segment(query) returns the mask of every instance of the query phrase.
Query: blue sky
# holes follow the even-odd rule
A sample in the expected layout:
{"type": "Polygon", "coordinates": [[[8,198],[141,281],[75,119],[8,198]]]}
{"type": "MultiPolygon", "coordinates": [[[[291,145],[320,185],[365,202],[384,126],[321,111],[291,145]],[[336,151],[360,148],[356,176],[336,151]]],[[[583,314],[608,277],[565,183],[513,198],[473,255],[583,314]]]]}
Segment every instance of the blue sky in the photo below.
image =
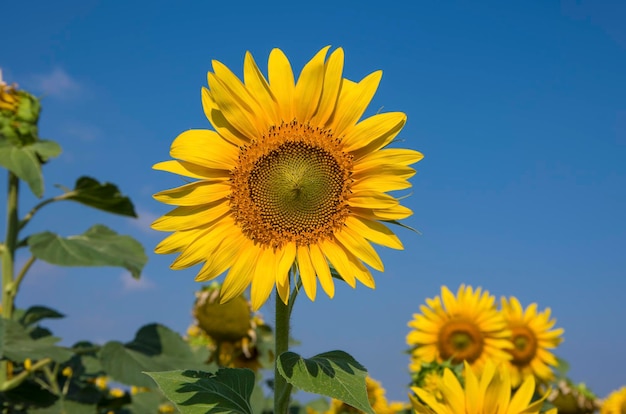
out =
{"type": "MultiPolygon", "coordinates": [[[[158,257],[150,252],[164,235],[149,229],[149,223],[169,209],[150,198],[152,193],[181,184],[179,178],[151,170],[153,163],[168,159],[169,144],[182,130],[208,127],[199,99],[212,59],[220,60],[240,75],[245,51],[250,50],[264,71],[270,49],[280,47],[298,71],[323,45],[345,48],[345,76],[355,81],[380,68],[384,78],[366,116],[381,110],[407,112],[408,122],[400,136],[403,146],[424,152],[407,204],[415,213],[406,223],[422,231],[421,235],[399,230],[406,251],[380,250],[387,272],[376,274],[377,289],[339,287],[334,300],[299,301],[294,314],[294,336],[303,343],[296,351],[306,356],[334,349],[347,350],[369,369],[372,376],[383,382],[391,399],[405,400],[407,389],[406,325],[425,298],[437,295],[444,284],[455,290],[462,283],[482,287],[498,297],[516,295],[524,306],[536,301],[541,308],[551,307],[559,327],[565,328],[565,340],[556,353],[570,362],[572,380],[584,382],[601,396],[624,385],[626,362],[625,300],[626,282],[626,87],[626,3],[605,1],[520,2],[388,2],[192,2],[127,2],[82,0],[53,2],[10,2],[2,6],[0,66],[6,79],[44,96],[40,135],[59,141],[65,152],[45,167],[47,196],[56,194],[53,183],[71,186],[81,174],[116,183],[135,203],[140,220],[113,217],[69,203],[50,206],[28,226],[31,231],[51,230],[66,235],[81,233],[97,221],[141,240],[150,257],[140,284],[118,269],[63,269],[37,263],[23,285],[17,306],[45,304],[69,316],[47,324],[69,344],[78,339],[129,341],[140,326],[157,320],[182,333],[191,321],[195,269],[169,271],[172,256],[158,257]]],[[[272,320],[273,304],[261,309],[267,320],[272,320]]],[[[36,201],[24,192],[24,210],[36,201]]]]}

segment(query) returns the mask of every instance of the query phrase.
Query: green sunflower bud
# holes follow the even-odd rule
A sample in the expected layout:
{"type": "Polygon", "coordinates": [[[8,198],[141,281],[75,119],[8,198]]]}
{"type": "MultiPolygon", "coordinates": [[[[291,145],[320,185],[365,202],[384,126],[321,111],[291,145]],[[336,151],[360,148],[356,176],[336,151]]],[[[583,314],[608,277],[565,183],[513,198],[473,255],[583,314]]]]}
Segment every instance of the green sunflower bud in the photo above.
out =
{"type": "Polygon", "coordinates": [[[198,326],[216,341],[237,341],[246,336],[251,328],[251,310],[248,301],[242,296],[237,297],[223,304],[219,304],[219,287],[214,286],[199,293],[193,311],[194,315],[198,322],[198,326]]]}
{"type": "Polygon", "coordinates": [[[33,143],[39,140],[38,135],[38,129],[37,125],[41,108],[39,100],[25,91],[17,89],[15,85],[7,85],[0,81],[0,139],[6,139],[12,144],[19,147],[33,143]]]}

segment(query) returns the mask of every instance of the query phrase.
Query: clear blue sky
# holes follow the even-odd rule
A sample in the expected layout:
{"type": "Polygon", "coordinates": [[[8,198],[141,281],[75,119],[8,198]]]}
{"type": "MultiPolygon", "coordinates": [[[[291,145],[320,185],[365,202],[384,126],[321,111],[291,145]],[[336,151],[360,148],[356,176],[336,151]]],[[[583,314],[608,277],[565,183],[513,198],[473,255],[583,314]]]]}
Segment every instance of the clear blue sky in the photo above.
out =
{"type": "MultiPolygon", "coordinates": [[[[296,350],[306,356],[335,348],[353,353],[387,389],[389,398],[405,400],[407,388],[406,324],[425,298],[437,295],[443,283],[455,290],[461,282],[482,287],[497,295],[516,295],[524,305],[534,302],[551,309],[566,337],[557,354],[572,363],[571,378],[585,382],[601,396],[625,384],[626,350],[626,215],[626,3],[605,1],[521,2],[232,2],[127,2],[82,0],[51,2],[7,2],[2,5],[0,64],[6,78],[45,96],[40,135],[60,141],[65,153],[45,167],[48,195],[55,195],[54,183],[70,186],[82,174],[118,184],[133,200],[141,217],[135,222],[70,204],[51,206],[29,225],[32,232],[47,229],[66,235],[80,233],[97,221],[142,240],[150,257],[142,283],[136,284],[120,269],[60,269],[37,262],[18,297],[19,307],[45,303],[69,316],[47,324],[69,344],[78,339],[129,341],[140,326],[157,320],[183,333],[191,320],[195,269],[174,272],[167,268],[173,256],[158,257],[150,252],[165,234],[150,231],[148,223],[169,209],[151,199],[151,193],[180,184],[180,179],[151,169],[153,163],[168,159],[170,141],[187,128],[208,128],[199,97],[212,59],[220,60],[240,75],[245,51],[249,49],[263,68],[272,47],[283,49],[297,70],[325,44],[346,49],[345,77],[356,80],[379,68],[385,74],[369,111],[404,111],[408,116],[403,145],[424,152],[407,205],[416,212],[406,223],[420,230],[422,235],[399,231],[407,249],[403,252],[380,249],[387,267],[385,274],[376,274],[377,290],[341,287],[332,301],[320,296],[314,304],[303,297],[294,311],[295,337],[304,344],[296,350]]],[[[272,320],[273,304],[261,309],[267,320],[272,320]]],[[[32,206],[33,197],[23,197],[23,206],[32,206]]]]}

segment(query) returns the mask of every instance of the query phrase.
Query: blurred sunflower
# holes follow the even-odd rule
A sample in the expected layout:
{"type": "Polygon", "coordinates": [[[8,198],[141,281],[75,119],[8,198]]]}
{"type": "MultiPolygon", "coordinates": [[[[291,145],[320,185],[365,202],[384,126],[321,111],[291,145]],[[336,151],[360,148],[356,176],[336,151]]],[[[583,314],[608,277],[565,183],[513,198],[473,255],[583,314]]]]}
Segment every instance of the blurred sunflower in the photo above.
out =
{"type": "Polygon", "coordinates": [[[603,414],[626,414],[626,386],[620,389],[613,392],[604,400],[601,406],[600,413],[603,414]]]}
{"type": "Polygon", "coordinates": [[[487,359],[493,359],[497,362],[512,358],[507,350],[511,348],[510,333],[503,318],[494,305],[495,298],[486,291],[482,292],[480,287],[474,290],[470,286],[460,285],[456,296],[444,285],[441,290],[441,296],[426,300],[427,306],[420,305],[421,314],[415,314],[413,320],[407,325],[413,329],[407,336],[407,343],[411,348],[411,359],[410,370],[417,373],[424,363],[450,361],[454,364],[466,361],[479,370],[487,359]]]}
{"type": "Polygon", "coordinates": [[[191,183],[155,194],[156,200],[178,207],[152,223],[154,229],[173,233],[158,245],[154,251],[161,254],[180,253],[171,266],[175,270],[203,263],[196,277],[197,281],[211,280],[228,270],[222,289],[221,303],[237,297],[250,285],[253,311],[262,307],[275,285],[281,299],[287,304],[290,288],[290,269],[296,264],[304,290],[311,301],[316,298],[317,278],[328,297],[335,296],[329,263],[352,288],[357,280],[369,287],[374,288],[374,279],[364,263],[379,271],[383,271],[383,264],[370,242],[396,249],[404,248],[396,235],[383,223],[407,218],[413,213],[387,192],[411,187],[408,179],[416,173],[409,165],[422,159],[422,153],[406,149],[384,149],[405,125],[406,115],[399,112],[381,113],[360,121],[379,84],[382,71],[376,71],[357,83],[342,77],[344,55],[341,47],[326,57],[329,47],[325,47],[306,64],[296,82],[290,63],[280,49],[271,50],[268,63],[268,80],[260,71],[250,53],[245,55],[242,82],[222,63],[213,60],[213,72],[208,73],[208,88],[202,89],[202,101],[206,116],[215,130],[189,130],[178,136],[172,144],[170,154],[174,159],[156,164],[153,168],[196,179],[191,183]]]}
{"type": "Polygon", "coordinates": [[[508,301],[503,297],[501,301],[502,307],[501,311],[512,334],[511,339],[514,346],[508,350],[512,357],[508,362],[511,373],[511,379],[513,387],[517,387],[527,375],[534,375],[539,381],[548,382],[555,378],[551,367],[557,367],[557,359],[550,350],[556,348],[562,340],[563,328],[552,329],[556,323],[555,319],[550,319],[551,311],[548,307],[542,312],[537,312],[537,304],[533,303],[524,310],[517,298],[511,297],[508,301]]]}
{"type": "MultiPolygon", "coordinates": [[[[464,370],[465,380],[463,386],[455,374],[448,369],[445,370],[439,389],[442,395],[441,400],[424,388],[416,387],[411,388],[415,395],[410,395],[411,402],[416,413],[433,414],[539,414],[547,394],[539,400],[531,402],[535,389],[534,376],[527,377],[518,390],[512,395],[509,370],[497,368],[493,361],[487,360],[480,375],[466,361],[464,370]]],[[[556,414],[556,410],[548,410],[547,414],[556,414]]]]}
{"type": "MultiPolygon", "coordinates": [[[[369,402],[373,410],[377,414],[394,414],[405,409],[405,404],[396,402],[389,403],[385,396],[386,392],[385,390],[379,382],[369,377],[366,377],[366,388],[369,402]]],[[[341,401],[334,399],[332,399],[330,403],[330,408],[323,414],[354,414],[363,413],[363,412],[341,401]]],[[[320,414],[311,408],[307,409],[307,414],[320,414]]]]}
{"type": "Polygon", "coordinates": [[[255,371],[261,368],[270,366],[273,361],[273,331],[265,323],[260,314],[252,314],[249,301],[242,295],[224,304],[218,302],[221,285],[215,282],[208,286],[205,286],[195,294],[196,298],[192,311],[195,321],[187,330],[187,340],[192,346],[206,347],[212,352],[208,362],[215,362],[220,366],[242,368],[248,368],[255,371]]]}

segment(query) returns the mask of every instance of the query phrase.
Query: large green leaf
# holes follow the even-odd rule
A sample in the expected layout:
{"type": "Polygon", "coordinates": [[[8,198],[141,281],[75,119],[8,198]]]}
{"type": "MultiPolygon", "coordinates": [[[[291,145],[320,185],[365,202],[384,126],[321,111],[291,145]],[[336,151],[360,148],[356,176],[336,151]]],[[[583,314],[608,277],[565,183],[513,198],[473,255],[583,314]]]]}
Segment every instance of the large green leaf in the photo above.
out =
{"type": "Polygon", "coordinates": [[[137,217],[131,200],[127,197],[123,196],[116,185],[109,183],[101,183],[90,177],[83,176],[77,180],[74,189],[66,193],[66,199],[75,201],[88,206],[112,213],[133,217],[137,217]]]}
{"type": "Polygon", "coordinates": [[[0,357],[4,357],[14,361],[21,362],[28,358],[35,360],[50,358],[58,362],[63,362],[69,360],[73,354],[71,350],[53,345],[61,339],[52,336],[48,336],[37,339],[33,339],[25,328],[18,322],[4,319],[0,319],[0,357]]]}
{"type": "Polygon", "coordinates": [[[6,141],[0,145],[0,165],[12,172],[19,178],[27,183],[32,191],[37,197],[41,197],[44,191],[43,180],[40,163],[35,152],[28,146],[20,147],[11,145],[6,141]]]}
{"type": "Polygon", "coordinates": [[[124,407],[133,414],[152,414],[159,413],[159,405],[167,400],[163,396],[155,388],[154,391],[141,392],[133,395],[131,404],[124,407]]]}
{"type": "Polygon", "coordinates": [[[130,236],[119,235],[108,227],[101,225],[95,225],[81,235],[71,236],[65,238],[50,232],[45,232],[32,235],[28,238],[28,244],[32,253],[36,258],[53,264],[65,266],[117,266],[127,268],[135,278],[139,278],[141,270],[147,261],[147,257],[141,244],[130,236]]]}
{"type": "Polygon", "coordinates": [[[255,376],[253,372],[247,369],[222,368],[215,373],[209,373],[198,371],[180,370],[165,372],[147,372],[155,381],[168,399],[174,403],[182,414],[228,413],[249,414],[253,413],[250,403],[250,397],[254,388],[255,376]]]}
{"type": "Polygon", "coordinates": [[[198,358],[187,343],[181,338],[179,334],[159,324],[151,324],[143,327],[138,331],[134,340],[126,344],[115,341],[107,342],[100,351],[100,360],[105,371],[115,380],[125,384],[151,387],[155,384],[142,372],[147,371],[166,371],[178,368],[185,369],[192,369],[207,368],[203,360],[198,358]]]}
{"type": "Polygon", "coordinates": [[[367,370],[351,356],[343,351],[331,351],[306,359],[293,352],[286,352],[280,355],[277,361],[280,374],[292,385],[307,392],[318,394],[337,399],[366,413],[375,414],[370,405],[367,394],[365,379],[367,375],[367,370]]]}

